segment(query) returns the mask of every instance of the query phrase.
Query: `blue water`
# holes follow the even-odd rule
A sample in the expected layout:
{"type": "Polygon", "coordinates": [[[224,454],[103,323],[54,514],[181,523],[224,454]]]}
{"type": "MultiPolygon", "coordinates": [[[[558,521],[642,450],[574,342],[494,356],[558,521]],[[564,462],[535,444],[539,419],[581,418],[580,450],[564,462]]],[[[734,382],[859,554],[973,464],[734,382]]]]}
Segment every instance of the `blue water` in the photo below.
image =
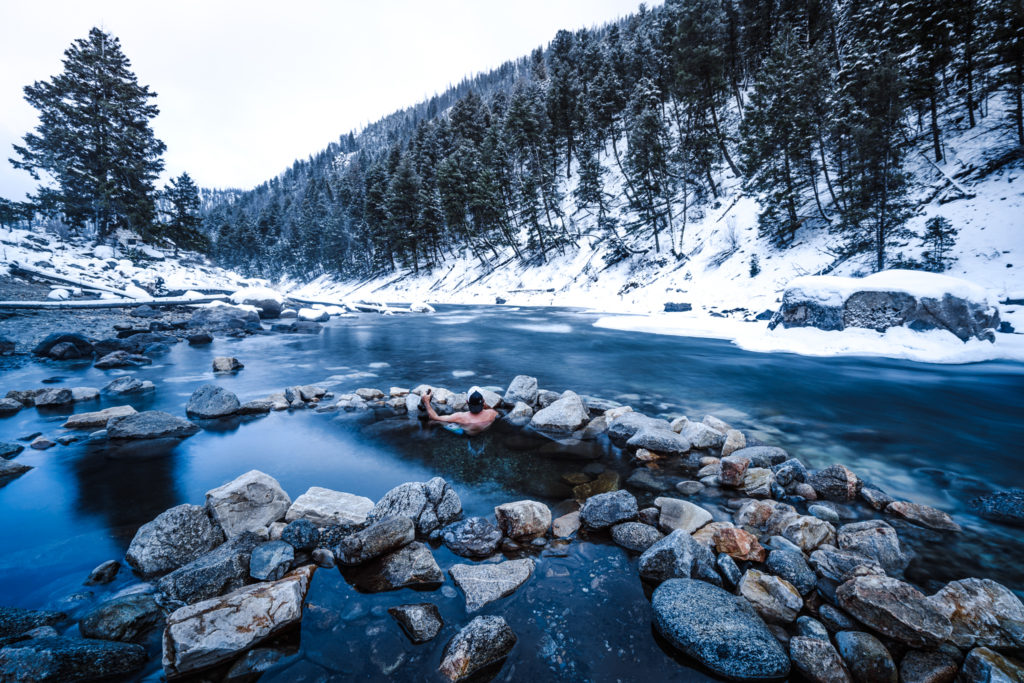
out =
{"type": "MultiPolygon", "coordinates": [[[[339,394],[361,387],[412,387],[423,382],[463,391],[471,385],[505,387],[515,374],[536,375],[542,388],[577,392],[623,402],[645,412],[669,416],[714,414],[818,466],[840,461],[895,495],[936,506],[953,514],[967,531],[956,540],[911,533],[919,558],[908,574],[923,582],[975,575],[995,577],[1016,590],[1024,589],[1020,533],[973,518],[965,503],[981,492],[1024,484],[1024,364],[1006,362],[945,366],[872,358],[819,358],[747,352],[721,340],[635,334],[592,327],[595,315],[569,310],[444,306],[432,315],[335,319],[317,336],[260,336],[192,348],[180,343],[154,364],[131,372],[158,385],[155,393],[131,405],[183,415],[188,395],[204,382],[216,382],[249,401],[297,384],[320,384],[339,394]],[[236,375],[214,377],[209,366],[217,355],[236,355],[247,367],[236,375]]],[[[137,527],[174,504],[203,502],[205,492],[253,468],[275,476],[293,498],[315,485],[377,498],[397,484],[443,475],[459,492],[467,515],[489,515],[496,504],[531,496],[554,505],[568,495],[559,476],[580,469],[582,463],[539,455],[536,444],[499,429],[471,439],[421,427],[417,421],[402,417],[371,425],[364,420],[298,411],[213,425],[168,452],[116,451],[101,443],[77,443],[40,452],[27,449],[17,459],[35,469],[0,489],[0,604],[83,611],[104,595],[138,581],[124,569],[113,586],[87,590],[80,585],[90,570],[105,560],[121,558],[137,527]]],[[[636,679],[645,671],[662,680],[700,680],[702,676],[665,652],[651,634],[649,608],[630,556],[599,538],[574,543],[567,557],[539,557],[536,576],[512,597],[488,606],[482,613],[506,614],[521,640],[499,678],[557,674],[570,679],[636,679]]],[[[285,681],[288,667],[312,667],[364,677],[379,676],[399,659],[395,675],[423,677],[437,665],[444,642],[466,619],[462,598],[405,591],[375,597],[356,594],[336,571],[320,570],[309,599],[337,618],[305,619],[300,653],[274,674],[285,681]],[[438,602],[449,626],[432,644],[410,646],[382,607],[426,600],[438,602]],[[356,609],[351,620],[338,616],[346,609],[356,609]]],[[[2,390],[37,388],[45,378],[61,377],[57,386],[102,386],[124,371],[101,371],[80,363],[35,363],[0,375],[2,390]]],[[[9,441],[36,431],[56,437],[67,412],[24,411],[0,421],[0,440],[9,441]]],[[[626,476],[631,471],[616,449],[604,444],[602,462],[626,476]]],[[[77,411],[90,411],[129,401],[103,401],[76,405],[77,411]]],[[[443,569],[460,560],[441,548],[434,552],[443,569]]],[[[157,676],[158,662],[145,675],[157,676]]]]}

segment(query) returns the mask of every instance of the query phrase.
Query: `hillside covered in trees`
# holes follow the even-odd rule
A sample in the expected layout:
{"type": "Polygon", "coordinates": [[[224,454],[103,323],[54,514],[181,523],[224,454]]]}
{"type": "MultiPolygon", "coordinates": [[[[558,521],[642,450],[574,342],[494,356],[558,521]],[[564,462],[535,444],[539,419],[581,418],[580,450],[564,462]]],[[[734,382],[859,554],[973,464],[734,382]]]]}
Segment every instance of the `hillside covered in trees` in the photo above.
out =
{"type": "Polygon", "coordinates": [[[757,199],[759,239],[783,250],[804,230],[837,235],[836,261],[868,252],[875,270],[902,264],[941,270],[951,250],[956,228],[932,220],[923,264],[901,262],[895,250],[912,238],[906,223],[916,210],[907,158],[927,156],[926,170],[953,194],[967,192],[941,169],[947,137],[985,124],[998,132],[984,155],[991,171],[1019,158],[1024,139],[1024,8],[1018,0],[895,1],[891,0],[673,0],[598,29],[559,32],[548,46],[348,135],[257,188],[207,204],[204,223],[218,261],[251,275],[308,279],[328,272],[352,280],[402,269],[427,270],[453,257],[470,255],[488,268],[510,261],[537,265],[586,243],[599,248],[605,265],[643,253],[652,258],[684,260],[688,226],[743,195],[757,199]]]}

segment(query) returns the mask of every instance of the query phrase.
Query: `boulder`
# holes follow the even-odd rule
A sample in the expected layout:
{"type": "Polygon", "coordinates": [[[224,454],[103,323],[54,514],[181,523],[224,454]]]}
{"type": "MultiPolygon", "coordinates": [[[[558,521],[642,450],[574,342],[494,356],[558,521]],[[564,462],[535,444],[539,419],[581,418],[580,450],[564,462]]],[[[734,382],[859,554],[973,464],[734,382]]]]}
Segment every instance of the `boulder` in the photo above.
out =
{"type": "Polygon", "coordinates": [[[429,548],[424,544],[414,541],[396,551],[375,560],[365,566],[365,572],[356,584],[359,589],[370,592],[378,592],[394,590],[407,587],[431,587],[443,582],[443,575],[429,548]]]}
{"type": "Polygon", "coordinates": [[[410,518],[415,524],[417,533],[425,535],[457,519],[462,514],[462,505],[458,495],[443,478],[435,477],[427,482],[408,482],[392,489],[379,500],[368,515],[368,519],[375,520],[397,515],[410,518]]]}
{"type": "Polygon", "coordinates": [[[881,520],[869,520],[843,525],[837,531],[837,544],[839,548],[861,554],[877,562],[886,573],[900,575],[911,560],[902,550],[896,530],[881,520]]]}
{"type": "Polygon", "coordinates": [[[161,411],[150,410],[123,416],[109,418],[106,426],[107,438],[117,440],[174,439],[186,438],[197,433],[200,429],[197,425],[185,419],[161,411]]]}
{"type": "Polygon", "coordinates": [[[505,535],[514,540],[526,540],[545,536],[553,518],[550,509],[545,505],[536,501],[528,500],[523,500],[503,504],[494,508],[494,513],[499,527],[505,535]]]}
{"type": "Polygon", "coordinates": [[[790,657],[794,666],[809,683],[854,683],[839,654],[829,641],[810,637],[797,636],[790,640],[790,657]]]}
{"type": "Polygon", "coordinates": [[[429,603],[399,605],[388,608],[388,612],[399,624],[412,642],[418,644],[430,641],[439,633],[444,623],[436,605],[429,603]]]}
{"type": "Polygon", "coordinates": [[[696,578],[720,585],[721,579],[715,570],[715,559],[713,553],[704,545],[694,540],[692,536],[681,530],[675,530],[648,548],[639,558],[638,565],[640,576],[649,581],[658,583],[675,578],[696,578]]]}
{"type": "Polygon", "coordinates": [[[856,499],[861,486],[861,482],[854,473],[841,464],[835,464],[807,476],[807,482],[814,490],[819,498],[838,501],[852,501],[856,499]]]}
{"type": "Polygon", "coordinates": [[[274,539],[271,532],[271,540],[281,540],[288,544],[294,549],[299,551],[310,552],[319,546],[320,538],[320,533],[317,527],[307,519],[301,518],[290,522],[281,529],[279,539],[274,539]]]}
{"type": "Polygon", "coordinates": [[[152,359],[144,355],[131,353],[123,350],[117,350],[103,356],[94,363],[94,367],[98,369],[111,369],[129,367],[137,367],[152,364],[152,359]]]}
{"type": "Polygon", "coordinates": [[[878,639],[868,633],[857,631],[842,631],[836,634],[836,647],[843,661],[857,683],[898,683],[898,670],[890,653],[878,639]]]}
{"type": "Polygon", "coordinates": [[[493,564],[458,564],[451,567],[449,572],[454,582],[465,594],[467,612],[471,613],[494,601],[511,594],[527,581],[533,573],[535,563],[531,558],[510,560],[493,564]]]}
{"type": "Polygon", "coordinates": [[[876,575],[881,576],[887,572],[873,559],[852,551],[842,550],[829,545],[822,545],[811,553],[810,558],[811,564],[819,574],[839,584],[858,576],[876,575]]]}
{"type": "Polygon", "coordinates": [[[28,631],[42,627],[55,625],[67,619],[67,614],[60,612],[25,609],[21,608],[0,606],[0,638],[6,638],[20,635],[28,631]]]}
{"type": "Polygon", "coordinates": [[[953,683],[956,678],[959,668],[957,661],[946,652],[934,650],[910,650],[903,658],[899,667],[899,679],[904,683],[953,683]]]}
{"type": "Polygon", "coordinates": [[[721,450],[722,457],[728,456],[746,447],[746,437],[740,430],[731,429],[726,432],[726,437],[721,450]]]}
{"type": "Polygon", "coordinates": [[[298,497],[287,510],[285,517],[287,522],[304,519],[321,526],[332,525],[347,525],[356,526],[364,524],[374,507],[373,501],[365,497],[318,487],[310,487],[307,491],[298,497]]]}
{"type": "Polygon", "coordinates": [[[724,444],[726,438],[724,434],[704,424],[691,421],[687,421],[682,427],[680,431],[680,436],[690,443],[693,448],[702,449],[720,449],[724,444]]]}
{"type": "Polygon", "coordinates": [[[478,671],[507,657],[518,639],[503,617],[497,616],[478,616],[457,633],[445,646],[439,670],[444,677],[451,681],[458,681],[468,678],[478,671]]]}
{"type": "Polygon", "coordinates": [[[789,454],[783,449],[778,447],[768,446],[748,446],[734,452],[733,455],[746,458],[750,461],[752,467],[772,468],[779,466],[789,460],[789,454]]]}
{"type": "Polygon", "coordinates": [[[212,305],[196,309],[186,324],[187,328],[201,328],[208,331],[244,330],[249,323],[259,324],[259,317],[258,313],[250,309],[222,304],[212,305]]]}
{"type": "Polygon", "coordinates": [[[89,681],[127,675],[142,669],[147,659],[146,650],[141,645],[98,640],[51,636],[29,639],[9,644],[0,650],[0,681],[44,682],[89,681]]]}
{"type": "Polygon", "coordinates": [[[538,386],[536,378],[523,375],[519,375],[514,378],[507,389],[503,398],[503,402],[511,406],[521,402],[529,406],[534,405],[537,399],[538,391],[538,386]]]}
{"type": "Polygon", "coordinates": [[[246,532],[231,539],[216,548],[161,578],[156,585],[161,592],[172,599],[190,604],[225,594],[250,583],[250,557],[254,549],[267,537],[251,532],[246,532]]]}
{"type": "Polygon", "coordinates": [[[797,631],[796,635],[807,637],[816,638],[826,641],[830,641],[830,636],[828,631],[822,623],[808,616],[802,616],[797,618],[796,623],[797,631]]]}
{"type": "Polygon", "coordinates": [[[275,409],[275,402],[269,399],[255,399],[241,404],[235,413],[238,415],[265,415],[275,409]]]}
{"type": "Polygon", "coordinates": [[[632,449],[645,449],[659,453],[671,455],[680,455],[689,452],[693,446],[687,438],[669,429],[654,429],[647,427],[643,427],[627,440],[626,446],[632,449]]]}
{"type": "Polygon", "coordinates": [[[679,528],[689,534],[691,534],[713,520],[711,513],[696,504],[684,500],[666,497],[657,497],[653,503],[660,509],[659,526],[664,533],[670,533],[679,528]]]}
{"type": "Polygon", "coordinates": [[[233,373],[244,368],[244,365],[237,358],[231,357],[215,357],[212,362],[212,369],[214,373],[233,373]]]}
{"type": "Polygon", "coordinates": [[[636,499],[633,495],[626,491],[621,490],[593,495],[587,498],[580,511],[580,518],[582,525],[591,530],[600,530],[623,522],[635,520],[638,514],[638,507],[636,499]]]}
{"type": "Polygon", "coordinates": [[[155,385],[150,380],[140,380],[132,376],[124,376],[116,379],[107,384],[102,390],[102,393],[114,396],[132,396],[144,394],[155,391],[155,385]]]}
{"type": "Polygon", "coordinates": [[[555,519],[552,524],[552,533],[555,538],[569,538],[578,531],[581,525],[580,512],[577,510],[555,519]]]}
{"type": "Polygon", "coordinates": [[[655,543],[665,537],[658,529],[652,526],[638,522],[625,522],[611,526],[611,535],[614,542],[622,547],[637,553],[642,553],[648,549],[655,543]]]}
{"type": "Polygon", "coordinates": [[[16,414],[18,412],[24,407],[21,402],[12,398],[4,398],[0,400],[0,417],[4,417],[16,414]]]}
{"type": "Polygon", "coordinates": [[[739,594],[748,600],[765,621],[776,623],[791,623],[803,607],[803,599],[795,587],[783,579],[750,568],[743,576],[738,587],[739,594]]]}
{"type": "Polygon", "coordinates": [[[206,509],[201,506],[183,504],[169,509],[159,515],[152,521],[139,528],[131,542],[126,554],[126,562],[144,578],[159,576],[174,570],[198,558],[224,542],[225,536],[220,527],[212,521],[206,509]]]}
{"type": "Polygon", "coordinates": [[[970,651],[964,659],[961,670],[957,679],[957,683],[1018,683],[1024,680],[1024,665],[988,648],[980,647],[970,651]]]}
{"type": "Polygon", "coordinates": [[[10,460],[18,455],[26,448],[21,444],[13,442],[0,442],[0,458],[7,460],[10,460]]]}
{"type": "Polygon", "coordinates": [[[262,529],[270,524],[283,518],[291,504],[291,500],[275,478],[257,470],[252,470],[231,481],[206,493],[206,506],[211,516],[223,529],[229,538],[239,535],[247,531],[262,529]]]}
{"type": "Polygon", "coordinates": [[[617,446],[625,447],[629,439],[642,429],[648,429],[652,431],[662,431],[671,430],[671,425],[667,421],[653,418],[634,411],[627,411],[616,417],[609,422],[607,432],[610,440],[617,446]]]}
{"type": "Polygon", "coordinates": [[[952,624],[949,617],[930,600],[910,585],[891,577],[879,576],[862,576],[850,580],[838,587],[836,596],[840,606],[864,624],[884,635],[915,647],[933,646],[948,640],[952,633],[952,624]]]}
{"type": "Polygon", "coordinates": [[[441,538],[445,546],[455,554],[464,557],[480,558],[490,556],[496,551],[501,542],[503,535],[499,528],[483,517],[473,517],[450,524],[441,530],[441,538]]]}
{"type": "Polygon", "coordinates": [[[573,432],[586,424],[589,419],[589,414],[583,402],[578,395],[568,390],[557,400],[549,406],[538,411],[534,414],[530,422],[531,427],[538,430],[556,432],[573,432]]]}
{"type": "Polygon", "coordinates": [[[143,642],[148,634],[164,622],[163,610],[151,594],[135,594],[114,598],[101,604],[83,617],[79,624],[79,630],[83,637],[96,639],[129,642],[143,642]]]}
{"type": "Polygon", "coordinates": [[[929,599],[940,611],[948,617],[952,625],[951,641],[959,648],[985,647],[1003,649],[1015,649],[1024,648],[1024,605],[1014,593],[997,582],[987,579],[970,578],[962,580],[950,582],[929,599]]]}
{"type": "Polygon", "coordinates": [[[970,501],[971,508],[982,518],[1016,526],[1024,526],[1024,489],[1013,489],[1005,491],[983,495],[970,501]]]}
{"type": "Polygon", "coordinates": [[[829,523],[812,516],[804,515],[799,515],[782,520],[778,527],[782,536],[789,540],[805,552],[810,552],[823,544],[830,544],[835,542],[836,534],[834,527],[829,523]]]}
{"type": "Polygon", "coordinates": [[[722,553],[740,561],[764,562],[767,556],[767,552],[760,544],[757,537],[743,529],[730,526],[718,529],[714,534],[713,538],[715,549],[718,553],[722,553]]]}
{"type": "Polygon", "coordinates": [[[104,585],[112,582],[119,572],[121,566],[120,562],[112,559],[101,564],[92,570],[84,583],[85,586],[104,585]]]}
{"type": "Polygon", "coordinates": [[[719,479],[723,486],[738,487],[742,485],[748,468],[750,464],[750,459],[744,456],[735,453],[721,458],[719,463],[720,467],[719,475],[719,479]]]}
{"type": "Polygon", "coordinates": [[[716,674],[734,680],[782,679],[789,674],[790,661],[778,641],[761,619],[745,601],[703,581],[684,579],[672,579],[661,584],[654,592],[652,599],[655,625],[659,633],[676,649],[696,660],[716,674]]]}
{"type": "Polygon", "coordinates": [[[186,338],[189,344],[193,346],[200,346],[212,343],[213,339],[212,335],[206,332],[199,332],[187,336],[186,338]]]}
{"type": "Polygon", "coordinates": [[[301,621],[303,604],[315,566],[310,565],[297,569],[278,581],[257,584],[241,588],[227,595],[180,608],[169,616],[163,638],[163,668],[167,677],[176,677],[195,672],[232,659],[252,646],[301,621]]]}
{"type": "Polygon", "coordinates": [[[961,527],[946,513],[930,506],[904,501],[894,501],[885,508],[887,513],[899,516],[910,521],[929,528],[942,531],[961,531],[961,527]]]}
{"type": "Polygon", "coordinates": [[[407,517],[399,516],[391,516],[378,520],[366,528],[342,539],[334,552],[337,562],[347,565],[358,565],[396,550],[412,542],[415,538],[415,529],[413,521],[407,517]]]}
{"type": "Polygon", "coordinates": [[[272,581],[280,579],[288,572],[295,558],[293,546],[283,541],[278,540],[261,543],[252,550],[249,562],[249,576],[254,579],[262,581],[272,581]]]}
{"type": "Polygon", "coordinates": [[[92,357],[94,350],[92,343],[83,335],[77,333],[57,332],[49,335],[31,350],[33,355],[47,357],[58,360],[65,360],[92,357]],[[59,345],[63,345],[60,350],[55,353],[55,348],[59,345]]]}
{"type": "Polygon", "coordinates": [[[209,419],[225,417],[236,413],[240,407],[240,402],[235,394],[215,384],[207,384],[200,387],[193,392],[186,406],[186,412],[189,416],[204,419],[209,419]]]}
{"type": "Polygon", "coordinates": [[[80,413],[69,416],[62,426],[66,429],[102,429],[106,428],[108,421],[112,418],[122,417],[135,414],[136,410],[131,406],[126,405],[107,408],[99,411],[80,413]]]}
{"type": "Polygon", "coordinates": [[[34,400],[35,406],[39,408],[52,407],[60,407],[72,404],[74,400],[72,392],[68,389],[48,388],[40,391],[35,395],[34,400]]]}
{"type": "Polygon", "coordinates": [[[237,305],[254,307],[259,310],[259,317],[267,319],[277,319],[284,307],[284,298],[278,293],[266,287],[248,287],[231,294],[231,302],[237,305]]]}

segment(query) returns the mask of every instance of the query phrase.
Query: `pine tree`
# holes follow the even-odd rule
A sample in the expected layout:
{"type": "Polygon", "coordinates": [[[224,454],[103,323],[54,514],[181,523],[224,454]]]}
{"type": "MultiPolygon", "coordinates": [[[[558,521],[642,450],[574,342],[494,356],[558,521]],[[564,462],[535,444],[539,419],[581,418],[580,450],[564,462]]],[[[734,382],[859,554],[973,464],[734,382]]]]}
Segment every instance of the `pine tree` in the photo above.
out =
{"type": "Polygon", "coordinates": [[[999,70],[998,85],[1004,88],[1007,102],[1009,106],[1009,120],[1016,136],[1018,145],[1024,145],[1024,3],[1019,0],[993,0],[991,12],[993,17],[993,49],[999,70]]]}
{"type": "Polygon", "coordinates": [[[200,201],[198,188],[187,172],[167,183],[162,195],[169,205],[166,222],[157,226],[155,231],[157,236],[169,239],[178,247],[196,251],[206,251],[209,247],[209,240],[200,230],[202,220],[200,216],[200,201]]]}
{"type": "Polygon", "coordinates": [[[650,79],[643,79],[636,85],[627,110],[627,133],[628,147],[625,166],[634,189],[631,201],[640,218],[642,224],[651,227],[656,251],[660,251],[660,233],[663,228],[669,232],[670,246],[674,252],[676,245],[673,232],[671,203],[675,193],[675,180],[669,171],[670,144],[668,129],[663,117],[659,93],[655,84],[650,79]]]}
{"type": "Polygon", "coordinates": [[[933,272],[941,272],[947,269],[950,264],[954,259],[949,256],[954,245],[958,231],[949,220],[941,216],[934,216],[925,223],[925,231],[921,238],[921,245],[927,247],[923,254],[926,269],[933,272]]]}
{"type": "Polygon", "coordinates": [[[94,27],[87,38],[76,40],[64,54],[64,71],[48,80],[24,87],[25,99],[39,112],[40,120],[34,131],[24,136],[24,145],[13,147],[19,159],[10,159],[15,168],[27,170],[38,181],[43,174],[57,185],[40,184],[35,198],[44,212],[61,215],[73,229],[91,228],[100,242],[120,227],[146,233],[155,216],[155,180],[164,167],[161,158],[166,146],[155,137],[149,123],[159,112],[151,101],[157,95],[139,84],[117,38],[94,27]]]}

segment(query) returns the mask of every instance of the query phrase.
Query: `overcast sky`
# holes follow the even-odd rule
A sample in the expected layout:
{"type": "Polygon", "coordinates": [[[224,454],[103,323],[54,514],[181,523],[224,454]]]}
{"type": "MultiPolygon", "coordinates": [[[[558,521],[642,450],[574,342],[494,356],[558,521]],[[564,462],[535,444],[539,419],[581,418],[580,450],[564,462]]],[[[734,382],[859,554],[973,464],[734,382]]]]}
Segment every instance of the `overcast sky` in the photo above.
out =
{"type": "Polygon", "coordinates": [[[22,87],[60,72],[63,53],[74,39],[85,37],[94,25],[118,36],[139,80],[158,94],[159,116],[152,122],[156,135],[167,144],[165,178],[187,170],[201,186],[248,188],[283,171],[293,160],[317,152],[339,136],[440,91],[467,75],[488,70],[550,41],[558,29],[596,26],[634,11],[640,0],[421,0],[245,2],[179,0],[160,3],[136,0],[0,1],[0,196],[19,200],[36,186],[27,173],[10,167],[11,146],[38,123],[36,112],[24,101],[22,87]]]}

